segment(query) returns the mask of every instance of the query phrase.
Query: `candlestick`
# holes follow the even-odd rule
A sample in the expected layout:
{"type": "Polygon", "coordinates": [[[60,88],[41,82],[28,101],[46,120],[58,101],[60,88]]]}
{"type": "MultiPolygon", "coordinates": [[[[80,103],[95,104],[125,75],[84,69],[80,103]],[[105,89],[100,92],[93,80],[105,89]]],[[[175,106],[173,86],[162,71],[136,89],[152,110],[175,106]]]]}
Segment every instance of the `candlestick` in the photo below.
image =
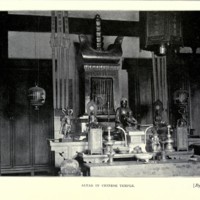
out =
{"type": "Polygon", "coordinates": [[[108,123],[110,120],[110,104],[108,100],[108,123]]]}
{"type": "Polygon", "coordinates": [[[109,158],[109,163],[112,163],[113,162],[113,158],[115,153],[113,150],[113,146],[115,141],[113,140],[111,140],[111,136],[110,133],[111,127],[110,126],[106,129],[108,129],[108,141],[107,141],[104,143],[106,147],[106,151],[105,154],[107,154],[109,158]]]}
{"type": "Polygon", "coordinates": [[[171,137],[170,130],[171,126],[169,124],[167,127],[168,129],[167,138],[165,142],[166,142],[166,146],[165,150],[169,152],[173,152],[174,150],[173,145],[171,145],[175,142],[174,141],[171,137]]]}

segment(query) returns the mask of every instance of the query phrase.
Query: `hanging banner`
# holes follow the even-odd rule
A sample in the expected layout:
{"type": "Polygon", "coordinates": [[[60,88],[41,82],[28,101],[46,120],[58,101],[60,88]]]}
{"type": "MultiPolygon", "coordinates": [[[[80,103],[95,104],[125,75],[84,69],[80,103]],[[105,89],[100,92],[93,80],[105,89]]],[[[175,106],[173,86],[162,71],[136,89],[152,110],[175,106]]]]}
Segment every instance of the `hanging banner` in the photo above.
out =
{"type": "Polygon", "coordinates": [[[153,53],[152,52],[152,56],[153,74],[154,92],[154,102],[158,100],[159,100],[162,102],[163,106],[163,121],[168,122],[168,94],[167,77],[167,73],[166,60],[166,56],[158,56],[153,53]]]}
{"type": "Polygon", "coordinates": [[[68,16],[68,12],[66,11],[52,11],[51,22],[51,39],[52,55],[53,77],[54,109],[64,109],[68,107],[69,101],[68,103],[69,95],[69,54],[70,40],[69,35],[68,16]]]}

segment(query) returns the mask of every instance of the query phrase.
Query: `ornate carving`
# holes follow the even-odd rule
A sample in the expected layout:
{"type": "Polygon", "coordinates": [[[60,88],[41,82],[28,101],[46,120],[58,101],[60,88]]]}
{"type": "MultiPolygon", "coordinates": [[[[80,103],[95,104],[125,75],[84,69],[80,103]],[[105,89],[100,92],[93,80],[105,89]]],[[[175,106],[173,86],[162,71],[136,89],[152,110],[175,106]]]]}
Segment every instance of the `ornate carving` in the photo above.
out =
{"type": "Polygon", "coordinates": [[[114,66],[110,65],[96,65],[92,64],[94,65],[87,65],[89,64],[85,65],[84,66],[85,71],[94,71],[94,70],[98,71],[111,70],[111,71],[115,70],[119,70],[119,67],[121,66],[117,65],[112,65],[114,66]]]}
{"type": "MultiPolygon", "coordinates": [[[[118,101],[119,85],[118,79],[120,66],[120,60],[122,56],[122,50],[121,45],[124,37],[116,37],[114,44],[109,45],[106,51],[103,48],[103,42],[102,44],[103,39],[101,29],[101,19],[99,15],[96,15],[95,19],[96,24],[95,43],[95,48],[93,48],[86,35],[79,35],[80,45],[80,49],[82,57],[84,62],[85,80],[85,99],[88,99],[88,97],[95,102],[98,106],[98,114],[104,115],[107,113],[113,112],[116,105],[118,101]],[[98,104],[99,100],[101,100],[102,104],[98,104]]],[[[85,109],[88,102],[85,101],[85,109]]]]}
{"type": "Polygon", "coordinates": [[[123,37],[119,36],[116,38],[114,44],[110,45],[108,49],[109,50],[103,51],[97,50],[91,47],[91,45],[86,35],[79,35],[79,38],[81,46],[81,51],[83,59],[88,62],[99,63],[117,63],[119,62],[122,55],[122,51],[121,46],[123,39],[123,37]]]}

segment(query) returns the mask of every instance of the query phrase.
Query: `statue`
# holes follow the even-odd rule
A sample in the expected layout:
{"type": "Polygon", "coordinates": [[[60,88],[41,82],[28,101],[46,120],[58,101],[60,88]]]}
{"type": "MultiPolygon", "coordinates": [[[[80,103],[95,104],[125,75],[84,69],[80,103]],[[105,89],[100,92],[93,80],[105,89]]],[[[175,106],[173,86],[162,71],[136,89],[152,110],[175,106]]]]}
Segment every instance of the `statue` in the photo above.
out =
{"type": "Polygon", "coordinates": [[[137,120],[133,117],[131,109],[128,106],[128,100],[126,98],[122,98],[120,103],[120,107],[119,108],[118,107],[116,111],[115,122],[117,128],[119,126],[128,131],[135,130],[137,129],[137,120]]]}
{"type": "Polygon", "coordinates": [[[96,104],[92,99],[89,103],[88,101],[87,108],[87,112],[89,116],[88,119],[88,125],[87,123],[88,129],[93,128],[97,128],[99,127],[97,117],[96,118],[97,112],[97,106],[96,104]]]}
{"type": "Polygon", "coordinates": [[[67,109],[63,109],[62,111],[64,115],[65,116],[61,117],[61,126],[60,133],[64,135],[64,138],[69,138],[69,135],[71,131],[71,118],[73,114],[73,110],[68,108],[67,109]]]}
{"type": "Polygon", "coordinates": [[[98,128],[98,124],[97,117],[96,117],[94,112],[92,111],[91,110],[89,117],[89,123],[88,124],[89,128],[98,128]]]}
{"type": "Polygon", "coordinates": [[[152,149],[153,152],[157,152],[161,151],[161,147],[160,140],[157,133],[154,133],[153,137],[151,139],[152,145],[151,143],[152,149]]]}

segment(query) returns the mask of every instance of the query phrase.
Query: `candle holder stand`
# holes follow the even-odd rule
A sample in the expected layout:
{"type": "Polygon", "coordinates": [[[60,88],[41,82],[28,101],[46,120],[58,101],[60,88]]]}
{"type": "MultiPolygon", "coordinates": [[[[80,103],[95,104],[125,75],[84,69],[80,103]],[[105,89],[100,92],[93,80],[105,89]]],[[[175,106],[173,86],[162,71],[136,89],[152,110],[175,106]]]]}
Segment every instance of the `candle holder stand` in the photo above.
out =
{"type": "Polygon", "coordinates": [[[165,142],[166,144],[165,151],[170,152],[174,152],[175,151],[173,147],[174,140],[171,138],[170,130],[171,126],[169,125],[168,124],[168,129],[167,138],[165,142]]]}
{"type": "Polygon", "coordinates": [[[111,136],[110,133],[111,127],[108,127],[108,139],[107,137],[108,140],[104,143],[106,147],[106,154],[107,154],[109,158],[108,162],[111,163],[113,162],[113,158],[115,153],[113,150],[113,146],[115,142],[114,140],[111,140],[111,136]]]}

